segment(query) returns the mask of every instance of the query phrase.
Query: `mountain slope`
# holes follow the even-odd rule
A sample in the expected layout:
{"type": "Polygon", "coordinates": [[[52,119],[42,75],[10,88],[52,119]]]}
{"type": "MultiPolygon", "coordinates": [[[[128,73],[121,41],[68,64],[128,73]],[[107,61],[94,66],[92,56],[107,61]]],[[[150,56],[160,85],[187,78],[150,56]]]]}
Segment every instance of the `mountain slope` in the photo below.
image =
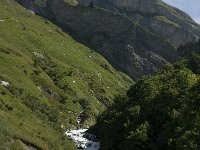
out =
{"type": "Polygon", "coordinates": [[[113,66],[119,70],[124,72],[133,78],[137,79],[145,74],[149,74],[154,72],[164,64],[168,62],[172,62],[176,56],[176,52],[175,47],[168,43],[163,39],[156,35],[148,31],[137,24],[130,19],[123,15],[113,13],[113,12],[95,7],[89,7],[81,5],[76,4],[75,6],[63,0],[54,0],[44,1],[40,0],[36,1],[26,0],[16,0],[21,4],[27,8],[32,10],[38,14],[49,19],[54,21],[79,40],[83,43],[85,43],[94,49],[107,59],[113,66]]]}
{"type": "MultiPolygon", "coordinates": [[[[94,6],[96,6],[110,10],[117,13],[123,14],[127,16],[131,19],[137,22],[148,30],[161,36],[167,41],[177,47],[181,44],[188,42],[193,42],[197,41],[200,37],[200,25],[199,25],[193,21],[191,17],[184,12],[176,8],[165,3],[161,0],[102,0],[93,0],[94,4],[94,6]]],[[[79,0],[80,3],[85,5],[89,5],[90,1],[91,0],[79,0]]]]}
{"type": "MultiPolygon", "coordinates": [[[[147,76],[141,79],[135,84],[130,89],[127,93],[127,96],[118,98],[116,103],[102,115],[94,128],[96,134],[97,132],[101,140],[101,146],[102,150],[119,150],[123,149],[130,150],[153,150],[157,149],[170,150],[183,150],[194,149],[196,150],[200,148],[199,137],[200,139],[200,122],[199,118],[200,112],[199,113],[200,89],[200,56],[196,53],[192,52],[174,64],[165,66],[164,69],[152,76],[147,76]]],[[[200,44],[194,43],[196,44],[190,44],[190,48],[193,47],[190,51],[199,51],[200,47],[196,47],[200,44]]],[[[186,49],[189,47],[182,48],[182,50],[186,49]]]]}
{"type": "Polygon", "coordinates": [[[77,42],[59,28],[47,20],[33,14],[33,12],[25,9],[13,0],[1,0],[0,5],[0,88],[0,149],[25,149],[60,150],[64,149],[71,150],[75,149],[74,144],[63,135],[64,131],[70,128],[75,128],[79,126],[76,122],[76,117],[82,111],[84,115],[84,122],[85,126],[93,124],[96,116],[100,114],[112,101],[115,95],[121,93],[128,88],[132,81],[129,77],[113,69],[109,63],[105,59],[95,52],[77,42]]]}

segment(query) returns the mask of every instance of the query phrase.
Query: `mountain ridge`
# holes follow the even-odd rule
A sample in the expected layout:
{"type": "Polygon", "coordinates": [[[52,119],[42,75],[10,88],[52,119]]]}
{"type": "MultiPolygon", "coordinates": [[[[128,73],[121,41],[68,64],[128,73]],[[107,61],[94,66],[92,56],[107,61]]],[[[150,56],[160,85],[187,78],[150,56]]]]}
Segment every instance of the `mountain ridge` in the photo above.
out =
{"type": "Polygon", "coordinates": [[[175,47],[170,44],[160,37],[150,32],[125,16],[123,15],[117,14],[107,10],[95,7],[91,8],[91,7],[81,5],[71,6],[62,0],[57,0],[53,1],[49,0],[44,7],[40,7],[36,3],[29,1],[17,0],[18,2],[42,16],[50,19],[57,23],[67,31],[71,31],[71,35],[74,35],[74,37],[78,37],[79,40],[98,52],[103,56],[117,69],[124,72],[130,76],[134,79],[137,79],[143,75],[155,72],[158,68],[162,67],[164,63],[175,61],[176,53],[175,47]]]}
{"type": "MultiPolygon", "coordinates": [[[[114,12],[123,14],[135,21],[139,23],[142,26],[146,28],[150,31],[157,34],[162,36],[163,37],[169,42],[175,46],[177,47],[184,43],[191,42],[195,42],[199,39],[200,35],[200,25],[196,23],[195,22],[190,16],[181,10],[164,2],[160,0],[104,0],[102,1],[98,0],[94,0],[93,2],[95,6],[96,6],[110,10],[114,12]],[[160,16],[162,16],[162,18],[158,19],[156,18],[160,16]],[[170,24],[171,21],[174,24],[170,24]],[[163,21],[163,26],[162,24],[163,21]]],[[[91,0],[79,0],[80,3],[85,5],[89,5],[90,1],[91,0]]]]}

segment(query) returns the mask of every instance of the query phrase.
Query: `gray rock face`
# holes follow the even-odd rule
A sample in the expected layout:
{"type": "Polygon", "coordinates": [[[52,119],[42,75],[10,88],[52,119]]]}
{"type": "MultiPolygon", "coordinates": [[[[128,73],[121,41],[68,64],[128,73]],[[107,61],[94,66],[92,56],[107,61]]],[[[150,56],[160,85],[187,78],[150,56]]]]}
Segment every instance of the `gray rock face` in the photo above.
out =
{"type": "MultiPolygon", "coordinates": [[[[200,25],[199,25],[192,20],[187,14],[180,10],[167,4],[160,0],[92,0],[94,1],[94,5],[103,8],[122,14],[123,14],[137,22],[144,27],[150,31],[159,35],[160,35],[173,45],[177,47],[182,43],[190,42],[193,41],[197,41],[200,37],[200,25]]],[[[80,0],[78,1],[82,4],[87,5],[89,4],[91,0],[80,0]]]]}
{"type": "Polygon", "coordinates": [[[143,75],[148,74],[155,72],[158,68],[162,67],[164,63],[170,62],[174,60],[176,56],[176,51],[174,47],[170,44],[158,36],[148,31],[137,24],[130,19],[123,15],[117,14],[107,10],[94,7],[85,6],[81,5],[75,6],[71,6],[63,0],[49,0],[44,7],[32,0],[16,0],[20,3],[29,9],[30,9],[44,17],[52,20],[62,26],[66,31],[70,31],[72,35],[82,41],[105,57],[115,68],[126,73],[135,79],[139,78],[143,75]]]}

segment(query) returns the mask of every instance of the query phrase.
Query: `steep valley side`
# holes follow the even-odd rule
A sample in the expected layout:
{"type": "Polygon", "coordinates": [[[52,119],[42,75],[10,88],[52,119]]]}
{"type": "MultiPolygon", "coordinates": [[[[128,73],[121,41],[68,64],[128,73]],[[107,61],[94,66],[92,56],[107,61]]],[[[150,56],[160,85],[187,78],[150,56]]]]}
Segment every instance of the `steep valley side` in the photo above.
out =
{"type": "Polygon", "coordinates": [[[32,10],[38,14],[51,20],[52,20],[62,26],[66,31],[70,31],[71,36],[72,35],[84,43],[91,47],[103,56],[118,70],[122,71],[127,74],[134,79],[137,79],[142,76],[146,74],[150,74],[154,72],[159,68],[160,68],[166,63],[174,61],[176,57],[176,48],[164,40],[164,39],[157,35],[150,32],[133,21],[125,16],[111,12],[111,11],[99,8],[80,5],[71,5],[65,1],[61,0],[49,0],[48,2],[44,2],[44,5],[39,5],[37,0],[33,2],[30,0],[26,1],[22,0],[16,0],[21,4],[27,8],[32,10]]]}
{"type": "Polygon", "coordinates": [[[27,149],[27,148],[47,150],[72,150],[77,149],[71,140],[68,139],[64,132],[69,129],[75,129],[79,127],[76,118],[80,112],[84,113],[82,123],[85,128],[95,123],[95,118],[104,111],[106,107],[112,103],[115,96],[126,91],[133,82],[127,75],[117,71],[101,56],[87,47],[77,42],[71,37],[49,21],[36,15],[31,11],[24,8],[14,1],[2,0],[0,2],[0,95],[0,149],[27,149]]]}

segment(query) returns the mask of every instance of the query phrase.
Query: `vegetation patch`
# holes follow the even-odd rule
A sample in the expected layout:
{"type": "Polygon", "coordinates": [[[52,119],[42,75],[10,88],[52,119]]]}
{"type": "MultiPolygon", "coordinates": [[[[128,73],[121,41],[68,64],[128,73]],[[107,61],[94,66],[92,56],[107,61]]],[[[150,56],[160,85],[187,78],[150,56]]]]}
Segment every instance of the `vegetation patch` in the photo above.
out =
{"type": "Polygon", "coordinates": [[[116,98],[114,105],[109,108],[104,114],[100,116],[96,125],[91,130],[97,132],[99,137],[101,140],[101,148],[104,150],[110,149],[108,150],[137,149],[135,150],[148,149],[152,150],[159,149],[173,149],[177,150],[188,149],[199,149],[200,145],[199,143],[200,133],[200,122],[199,117],[200,113],[199,109],[200,91],[200,74],[199,70],[200,62],[200,57],[198,54],[191,51],[199,51],[198,43],[186,44],[186,47],[182,46],[179,50],[181,52],[186,50],[187,54],[183,59],[182,57],[179,61],[172,65],[166,65],[164,69],[151,76],[146,76],[141,79],[135,84],[128,91],[126,96],[116,98]],[[189,53],[188,47],[193,47],[189,53]]]}
{"type": "Polygon", "coordinates": [[[160,22],[162,22],[166,24],[171,25],[177,28],[181,28],[179,27],[181,26],[176,23],[170,20],[164,16],[155,16],[154,19],[160,22]]]}

